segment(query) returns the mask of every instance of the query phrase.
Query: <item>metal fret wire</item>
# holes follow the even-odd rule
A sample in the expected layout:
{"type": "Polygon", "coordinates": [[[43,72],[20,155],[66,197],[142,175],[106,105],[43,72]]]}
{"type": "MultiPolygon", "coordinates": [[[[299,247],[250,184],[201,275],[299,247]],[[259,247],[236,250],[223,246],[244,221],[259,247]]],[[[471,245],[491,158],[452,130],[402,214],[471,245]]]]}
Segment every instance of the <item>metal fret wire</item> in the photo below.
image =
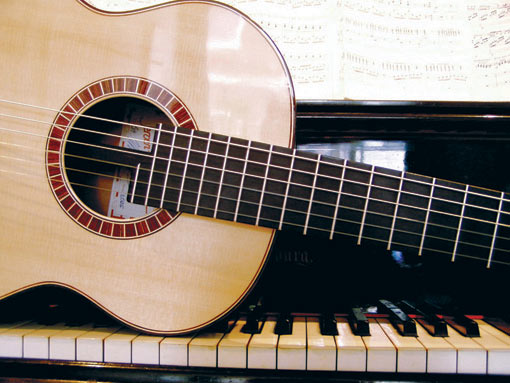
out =
{"type": "MultiPolygon", "coordinates": [[[[157,128],[143,125],[114,120],[88,115],[76,113],[62,112],[62,114],[87,118],[91,119],[134,127],[152,130],[157,130],[157,128]]],[[[64,129],[68,128],[68,126],[60,125],[39,120],[4,114],[0,113],[1,116],[34,122],[46,125],[50,124],[58,127],[64,129]]],[[[0,103],[7,103],[46,110],[56,112],[61,112],[61,110],[36,106],[0,99],[0,103]]],[[[121,138],[123,136],[107,133],[94,131],[73,126],[72,128],[83,131],[113,137],[121,138]]],[[[41,137],[46,139],[46,136],[13,130],[0,127],[0,130],[9,131],[41,137]]],[[[484,197],[490,199],[499,200],[499,197],[495,197],[473,192],[469,192],[473,195],[484,197]]],[[[431,184],[418,180],[408,180],[412,182],[429,186],[431,184]]],[[[459,192],[459,189],[451,188],[447,186],[438,186],[444,189],[459,192]]],[[[175,127],[173,133],[184,136],[189,136],[189,134],[176,132],[175,127]]],[[[399,179],[399,177],[390,175],[384,174],[385,177],[399,179]]],[[[353,168],[354,170],[362,172],[369,172],[368,170],[353,168]]],[[[130,140],[143,142],[143,140],[134,138],[130,138],[130,140]]],[[[307,158],[300,157],[300,159],[312,161],[318,161],[307,158]]],[[[232,144],[245,149],[247,147],[239,144],[232,144]]],[[[292,156],[292,154],[278,153],[281,155],[288,156],[292,156]]],[[[225,143],[222,141],[211,139],[214,142],[225,143]]],[[[504,202],[510,202],[510,198],[508,199],[504,198],[504,202]]],[[[200,139],[208,139],[204,137],[196,137],[200,139]]],[[[454,201],[449,201],[445,200],[446,202],[457,203],[454,201]]],[[[257,150],[266,151],[263,149],[257,148],[257,150]]],[[[324,176],[328,178],[336,179],[333,177],[324,176]]],[[[165,147],[170,145],[161,145],[165,147]]],[[[489,210],[498,212],[493,209],[489,210]]],[[[465,206],[470,206],[469,204],[465,206]]]]}
{"type": "MultiPolygon", "coordinates": [[[[79,116],[106,122],[109,122],[147,129],[156,130],[156,128],[142,125],[84,115],[79,116]]],[[[0,116],[15,118],[47,125],[48,123],[65,130],[68,126],[50,123],[43,121],[4,114],[0,113],[0,116]]],[[[73,126],[72,129],[111,137],[120,138],[124,136],[114,134],[95,131],[73,126]]],[[[152,157],[152,155],[141,153],[135,153],[109,147],[102,147],[102,148],[123,153],[128,153],[143,157],[152,157]]],[[[0,130],[7,131],[39,137],[46,139],[47,136],[4,128],[0,127],[0,130]]],[[[370,173],[370,170],[353,167],[346,165],[327,163],[328,165],[337,166],[345,166],[349,169],[364,173],[370,173]]],[[[470,191],[471,195],[499,201],[499,197],[497,197],[470,191]]],[[[414,179],[406,179],[406,181],[427,186],[432,184],[414,179]]],[[[101,148],[100,146],[81,142],[75,142],[71,140],[66,140],[66,142],[101,148]]],[[[453,187],[436,185],[445,190],[460,192],[460,190],[453,187]]],[[[381,173],[377,174],[390,179],[400,179],[400,177],[381,173]]],[[[454,204],[463,205],[457,202],[434,197],[434,199],[454,204]]],[[[173,134],[189,137],[191,133],[180,133],[176,131],[174,126],[173,134]]],[[[299,157],[300,160],[316,162],[319,160],[305,157],[299,157]]],[[[335,180],[339,178],[320,174],[322,177],[335,180]]],[[[283,156],[292,157],[294,154],[279,153],[278,154],[283,156]]],[[[210,138],[210,141],[225,144],[225,142],[210,138]]],[[[243,148],[248,148],[247,146],[233,143],[232,145],[243,148]]],[[[489,208],[482,208],[487,211],[498,212],[497,210],[489,208]]],[[[129,138],[129,140],[143,142],[143,140],[134,138],[129,138]]],[[[314,175],[313,173],[295,170],[304,174],[314,175]]],[[[288,168],[282,167],[275,165],[270,165],[274,167],[288,170],[288,168]]],[[[388,190],[395,191],[394,189],[386,188],[375,185],[374,186],[388,190]]],[[[465,206],[480,208],[479,206],[467,204],[465,206]]],[[[209,138],[204,137],[195,137],[198,139],[208,140],[209,138]]],[[[269,152],[265,149],[255,148],[262,152],[269,152]]],[[[63,142],[64,139],[51,138],[54,140],[63,142]]],[[[426,198],[427,196],[418,194],[413,195],[426,198]]],[[[510,198],[504,198],[504,202],[510,202],[510,198]]],[[[160,144],[161,146],[172,147],[171,145],[160,144]]],[[[253,163],[264,164],[253,160],[253,163]]],[[[66,114],[77,115],[72,113],[65,112],[66,114]]],[[[168,159],[158,157],[158,159],[166,160],[168,159]]],[[[510,214],[510,212],[501,212],[504,214],[510,214]]],[[[191,150],[199,153],[203,153],[196,150],[191,150]]],[[[297,154],[301,151],[294,150],[297,154]]],[[[331,159],[338,160],[337,158],[331,157],[331,159]]],[[[406,172],[404,172],[411,175],[414,173],[406,172]]],[[[232,159],[241,160],[238,157],[232,159]]],[[[307,184],[301,186],[310,187],[307,184]]],[[[424,176],[432,179],[433,177],[424,176]]],[[[478,187],[480,190],[485,188],[478,187]]],[[[261,176],[250,175],[257,177],[261,176]]],[[[280,180],[276,181],[285,182],[280,180]]],[[[364,185],[366,184],[358,183],[364,185]]]]}
{"type": "MultiPolygon", "coordinates": [[[[121,149],[106,147],[93,144],[77,142],[68,140],[68,142],[96,148],[131,154],[148,158],[153,158],[153,154],[135,153],[121,149]]],[[[419,210],[428,211],[428,209],[410,205],[354,194],[341,192],[356,198],[367,199],[392,205],[408,207],[419,210]]],[[[414,196],[426,199],[430,201],[434,200],[462,206],[462,204],[457,202],[438,197],[432,197],[410,192],[404,191],[403,194],[414,196]]],[[[297,172],[310,175],[314,173],[288,168],[276,165],[269,165],[275,168],[289,171],[289,181],[280,180],[275,178],[269,178],[269,180],[289,185],[291,172],[297,172]]],[[[366,183],[342,178],[336,178],[331,176],[321,175],[321,177],[338,181],[343,181],[358,185],[368,186],[366,183]]],[[[66,155],[83,159],[102,162],[122,166],[126,166],[125,164],[96,160],[97,159],[66,154],[66,155]]],[[[498,213],[498,210],[465,203],[465,206],[471,207],[491,212],[498,213]]],[[[352,167],[347,165],[333,164],[327,164],[345,169],[350,169],[355,171],[368,172],[365,170],[352,167]]],[[[393,192],[397,192],[397,190],[378,185],[374,185],[370,184],[372,188],[393,192]]],[[[460,215],[436,210],[429,210],[432,212],[438,213],[457,218],[461,217],[460,215]]],[[[155,157],[160,160],[185,164],[185,161],[176,160],[160,157],[155,157]]],[[[466,219],[491,224],[495,223],[472,217],[463,217],[466,219]]],[[[427,187],[433,185],[411,179],[406,179],[407,182],[427,185],[427,187]]],[[[440,186],[436,184],[434,187],[457,192],[461,192],[457,189],[440,186]]],[[[314,187],[317,190],[336,194],[336,191],[318,187],[314,187]]],[[[473,192],[467,192],[470,194],[490,199],[493,197],[473,192]]],[[[203,166],[196,164],[192,164],[195,166],[200,166],[206,169],[222,170],[223,169],[207,166],[203,166]]],[[[312,186],[295,182],[294,185],[306,188],[312,188],[312,186]]],[[[379,173],[377,174],[383,177],[401,179],[399,177],[379,173]]],[[[251,174],[246,175],[263,180],[265,177],[251,174]]],[[[316,202],[330,207],[335,205],[323,202],[316,202]]],[[[309,199],[297,197],[291,197],[303,201],[309,201],[309,199]]],[[[262,165],[266,164],[256,161],[250,161],[250,162],[262,165]]],[[[204,153],[200,151],[189,149],[190,152],[204,153]]],[[[210,153],[219,157],[228,158],[221,155],[210,153]]],[[[266,192],[267,194],[280,195],[272,192],[266,192]]],[[[501,211],[502,214],[510,214],[510,212],[501,211]]],[[[238,161],[246,161],[242,159],[233,158],[238,161]]],[[[238,173],[226,170],[234,175],[238,173]]],[[[229,186],[239,187],[236,185],[226,184],[229,186]]],[[[249,189],[253,191],[259,192],[261,190],[249,189]]],[[[163,172],[156,170],[157,174],[163,172]]],[[[177,147],[181,150],[186,148],[177,147]]],[[[144,171],[149,169],[140,168],[144,171]]],[[[174,175],[183,176],[179,174],[171,174],[174,175]]],[[[299,156],[299,159],[306,159],[299,156]]],[[[505,198],[504,201],[510,201],[505,198]]],[[[423,221],[415,221],[420,223],[423,221]]]]}
{"type": "MultiPolygon", "coordinates": [[[[494,197],[482,194],[471,192],[472,195],[478,195],[484,197],[484,198],[493,199],[494,197]]],[[[429,187],[429,183],[422,182],[415,180],[409,180],[410,182],[419,183],[423,183],[429,187]]],[[[455,204],[456,202],[455,201],[451,201],[438,198],[435,199],[438,200],[442,200],[446,202],[455,204]]],[[[448,190],[453,190],[457,192],[459,190],[452,188],[440,186],[442,188],[448,190]]],[[[355,168],[352,168],[356,171],[362,172],[366,170],[363,169],[355,168]]],[[[330,177],[325,175],[320,175],[326,178],[331,178],[337,180],[339,180],[338,179],[334,177],[330,177]]],[[[498,217],[501,213],[505,214],[509,214],[498,209],[498,217]]],[[[345,171],[345,168],[349,166],[345,165],[334,164],[341,167],[344,166],[343,170],[345,171]]],[[[389,190],[393,192],[395,190],[387,188],[381,187],[380,188],[388,190],[389,190]]],[[[368,197],[357,196],[359,195],[353,195],[354,197],[361,198],[366,198],[368,197]]],[[[124,122],[120,122],[120,123],[134,126],[136,124],[129,124],[124,122]]],[[[334,193],[334,191],[328,189],[324,189],[325,191],[334,193]]],[[[483,209],[492,211],[496,211],[496,210],[488,208],[483,208],[483,209]]],[[[392,178],[395,176],[388,175],[383,175],[383,176],[392,178]]],[[[469,204],[466,206],[471,206],[476,208],[480,208],[480,207],[473,205],[469,205],[469,204]]],[[[491,224],[495,224],[494,223],[481,220],[478,221],[486,222],[491,224]]],[[[452,214],[442,212],[438,212],[438,213],[445,214],[454,215],[452,214]]],[[[100,134],[104,134],[102,133],[96,132],[94,131],[90,131],[93,133],[100,134]]],[[[310,159],[305,158],[301,158],[306,161],[310,161],[310,159]]],[[[146,127],[142,126],[142,127],[151,129],[155,129],[151,127],[146,127]]],[[[356,181],[352,181],[348,180],[348,182],[356,183],[356,181]]],[[[256,150],[264,151],[264,149],[260,149],[260,148],[256,150]]],[[[279,154],[283,155],[287,155],[289,154],[281,153],[279,154]]],[[[282,182],[281,180],[273,179],[276,181],[282,182]]],[[[305,185],[301,185],[305,187],[309,187],[311,186],[305,185]]],[[[388,203],[388,201],[382,201],[380,202],[388,203]]],[[[417,195],[421,197],[426,197],[418,194],[417,195]]],[[[119,123],[118,121],[113,121],[111,122],[119,123]]],[[[244,148],[246,147],[242,145],[241,145],[238,145],[244,148]]],[[[73,127],[75,129],[79,129],[81,128],[73,127]]],[[[176,132],[173,134],[182,134],[176,132]]],[[[395,204],[398,206],[398,200],[395,204]]],[[[465,218],[473,219],[474,218],[468,217],[465,218]]],[[[185,134],[183,135],[189,136],[189,134],[185,134]]],[[[71,113],[65,112],[66,114],[70,114],[71,113]]],[[[496,226],[498,225],[497,221],[496,223],[495,222],[496,226]]],[[[377,213],[373,212],[376,214],[380,214],[381,213],[377,213]]],[[[259,162],[255,161],[253,162],[257,163],[259,162]]],[[[256,177],[258,176],[252,175],[250,175],[256,177]]],[[[379,186],[375,185],[373,186],[377,187],[379,186]]],[[[406,219],[403,216],[402,219],[406,219]]],[[[365,184],[361,183],[359,183],[363,185],[365,184]]],[[[412,206],[411,206],[413,208],[417,208],[412,206]]],[[[316,160],[311,160],[314,161],[318,161],[316,160]]],[[[413,193],[408,193],[411,194],[415,194],[413,193]]],[[[9,116],[7,117],[11,117],[13,116],[9,116]]],[[[81,130],[85,130],[87,129],[83,129],[81,130]]],[[[202,138],[200,139],[204,139],[206,138],[202,138]]],[[[78,144],[82,144],[84,143],[80,143],[78,144]]],[[[506,199],[503,200],[507,201],[506,199]]],[[[287,168],[284,169],[287,170],[287,168]]],[[[259,192],[258,189],[257,192],[259,192]]],[[[95,118],[98,119],[100,118],[95,118]]],[[[116,135],[111,135],[114,136],[116,135]]],[[[307,172],[302,172],[305,173],[307,172]]],[[[416,233],[411,233],[414,234],[416,233]]]]}
{"type": "MultiPolygon", "coordinates": [[[[420,246],[420,249],[427,250],[447,254],[451,254],[451,252],[437,249],[423,247],[423,242],[420,246]]],[[[458,254],[460,257],[471,258],[485,261],[485,259],[480,257],[475,257],[468,255],[462,254],[458,254]]],[[[394,244],[418,249],[417,246],[396,242],[394,244]]],[[[356,237],[356,235],[339,231],[335,231],[335,234],[339,234],[354,237],[356,237]]],[[[373,240],[379,242],[386,242],[386,240],[382,240],[377,238],[364,237],[369,240],[373,240]]],[[[397,231],[413,235],[420,236],[420,234],[415,233],[402,230],[397,230],[397,231]]],[[[455,242],[452,240],[446,239],[433,236],[429,236],[429,238],[434,238],[442,240],[449,242],[455,242]]],[[[358,224],[358,222],[344,219],[337,219],[343,222],[358,224]]],[[[492,254],[495,250],[506,252],[508,252],[507,250],[495,248],[491,245],[491,250],[492,254]]],[[[389,230],[385,227],[371,224],[367,224],[367,226],[377,227],[382,229],[389,230]]],[[[488,247],[482,245],[466,243],[469,245],[472,245],[485,249],[488,247]]],[[[316,228],[312,228],[319,231],[325,231],[329,232],[329,229],[316,228]]],[[[290,222],[286,224],[293,226],[302,226],[294,223],[290,222]]],[[[97,189],[101,189],[88,185],[80,185],[78,186],[82,186],[97,189]]],[[[508,262],[498,261],[494,261],[492,262],[505,264],[508,262]]],[[[113,176],[104,175],[108,177],[114,178],[113,176]]],[[[226,211],[222,211],[226,213],[230,213],[232,212],[226,211]]],[[[142,197],[144,196],[138,195],[136,197],[142,197]]],[[[203,208],[207,210],[211,210],[212,209],[203,208]]],[[[74,185],[78,185],[76,182],[74,185]]],[[[187,206],[193,206],[192,204],[187,206]]],[[[272,221],[276,223],[273,219],[272,221]]],[[[405,220],[405,218],[401,218],[405,220]]],[[[462,241],[459,243],[463,243],[462,241]]]]}
{"type": "MultiPolygon", "coordinates": [[[[429,250],[433,252],[445,254],[452,254],[448,251],[421,246],[421,250],[429,250]]],[[[458,253],[457,256],[460,257],[485,261],[485,258],[458,253]]],[[[393,244],[397,246],[401,246],[409,248],[419,249],[419,247],[415,245],[407,244],[394,241],[393,244]]],[[[359,235],[335,230],[335,234],[357,238],[359,235]]],[[[386,243],[387,241],[383,239],[365,236],[364,239],[382,243],[386,243]]],[[[315,230],[329,233],[331,230],[315,227],[309,227],[315,230]]],[[[372,224],[365,224],[368,226],[387,230],[389,228],[372,224]]],[[[476,244],[466,243],[465,244],[478,247],[482,249],[488,249],[488,247],[476,244]]],[[[492,263],[510,265],[510,262],[505,262],[500,260],[492,261],[492,263]]],[[[419,234],[397,229],[396,231],[408,234],[420,236],[419,234]]],[[[442,240],[449,242],[455,242],[452,240],[432,236],[428,236],[431,238],[442,240]]],[[[344,219],[338,218],[342,222],[358,224],[357,222],[344,219]]],[[[292,226],[301,227],[301,225],[290,222],[285,222],[285,224],[292,226]]],[[[84,185],[74,184],[77,185],[102,190],[106,190],[108,189],[95,188],[89,185],[84,185]]],[[[265,219],[269,222],[278,223],[279,221],[271,219],[265,219]]],[[[504,252],[510,252],[503,249],[494,248],[493,250],[496,250],[504,252]]],[[[219,210],[218,212],[233,214],[229,211],[219,210]]],[[[203,209],[213,211],[211,208],[201,207],[203,209]]],[[[195,205],[187,204],[181,204],[183,205],[192,207],[195,205]]],[[[252,216],[245,216],[249,218],[256,218],[252,216]]],[[[137,195],[138,198],[143,196],[137,195]]],[[[460,243],[464,243],[461,240],[460,243]]]]}
{"type": "MultiPolygon", "coordinates": [[[[359,222],[337,217],[332,223],[334,227],[336,221],[350,223],[358,225],[359,222]]],[[[102,175],[106,177],[114,178],[114,176],[104,175],[104,174],[74,169],[70,169],[68,170],[82,172],[95,175],[102,175]]],[[[237,199],[222,197],[220,197],[226,200],[243,202],[248,204],[257,205],[257,203],[250,201],[244,201],[237,199]]],[[[460,243],[481,248],[482,249],[486,249],[489,247],[473,243],[458,241],[460,243]]],[[[413,232],[400,229],[396,229],[397,232],[423,237],[422,235],[413,232]]],[[[455,241],[450,239],[429,235],[428,238],[432,238],[454,243],[455,241]]],[[[305,214],[301,211],[287,208],[288,209],[282,209],[282,214],[286,211],[302,214],[305,214]]],[[[366,224],[366,226],[389,230],[387,227],[373,224],[366,224]]],[[[455,229],[452,227],[446,226],[438,224],[430,223],[428,225],[450,229],[455,229]]],[[[398,217],[405,221],[423,223],[420,221],[403,217],[398,217]]],[[[477,234],[481,236],[490,237],[490,235],[466,230],[465,232],[477,234]]],[[[302,225],[289,222],[278,221],[278,222],[288,224],[295,226],[301,227],[302,225]]],[[[312,214],[312,216],[331,219],[331,217],[318,214],[312,214]]],[[[345,206],[343,208],[354,211],[361,211],[363,210],[345,206]]],[[[372,213],[380,216],[387,217],[391,217],[393,216],[382,213],[372,213]]],[[[330,231],[325,229],[317,227],[309,227],[312,229],[323,231],[330,231]]],[[[510,253],[510,251],[504,249],[496,248],[494,249],[496,250],[510,253]]],[[[216,195],[202,193],[201,195],[212,197],[216,197],[216,195]]],[[[214,211],[214,209],[201,206],[200,208],[202,209],[214,211]]],[[[219,210],[219,212],[232,214],[232,212],[224,210],[219,210]]],[[[335,234],[349,234],[334,230],[335,234]]],[[[279,208],[279,207],[265,204],[264,207],[272,207],[279,208]]],[[[257,217],[246,215],[241,215],[248,218],[255,218],[257,217]]],[[[169,188],[173,190],[181,191],[183,189],[177,188],[169,188]]],[[[276,220],[264,219],[267,221],[277,222],[276,220]]],[[[164,202],[174,203],[176,202],[166,200],[164,202]]],[[[148,184],[142,181],[137,184],[148,184]]],[[[196,206],[189,204],[183,204],[186,206],[196,206]]],[[[95,188],[92,186],[88,185],[89,188],[95,188]]],[[[189,191],[187,192],[198,193],[194,191],[189,191]]],[[[256,192],[258,190],[249,189],[256,192]]],[[[423,244],[419,247],[423,249],[423,244]]],[[[140,197],[140,195],[136,195],[136,197],[140,197]]],[[[452,252],[444,252],[449,254],[452,252]]],[[[357,197],[356,195],[350,195],[357,197]]]]}

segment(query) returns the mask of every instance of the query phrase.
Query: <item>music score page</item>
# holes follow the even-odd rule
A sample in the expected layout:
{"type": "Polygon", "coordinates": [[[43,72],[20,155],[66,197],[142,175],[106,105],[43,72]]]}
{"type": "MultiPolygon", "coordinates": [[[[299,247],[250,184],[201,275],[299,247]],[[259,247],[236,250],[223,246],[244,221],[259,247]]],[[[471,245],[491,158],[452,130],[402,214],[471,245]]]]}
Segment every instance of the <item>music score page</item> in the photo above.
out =
{"type": "MultiPolygon", "coordinates": [[[[225,2],[246,14],[261,26],[275,42],[286,61],[293,79],[297,99],[415,100],[472,101],[510,101],[510,3],[506,0],[363,0],[226,0],[225,2]]],[[[91,4],[99,8],[112,11],[128,10],[164,2],[159,0],[90,0],[91,4]]]]}

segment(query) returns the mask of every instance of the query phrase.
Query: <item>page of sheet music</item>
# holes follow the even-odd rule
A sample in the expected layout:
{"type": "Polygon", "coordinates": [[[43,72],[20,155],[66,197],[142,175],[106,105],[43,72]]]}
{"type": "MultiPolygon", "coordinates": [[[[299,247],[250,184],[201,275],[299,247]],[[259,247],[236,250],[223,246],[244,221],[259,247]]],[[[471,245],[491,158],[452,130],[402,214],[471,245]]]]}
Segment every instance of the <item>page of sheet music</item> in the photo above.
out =
{"type": "Polygon", "coordinates": [[[473,91],[478,91],[480,96],[487,100],[509,100],[510,96],[510,2],[497,0],[480,2],[475,0],[471,0],[467,3],[468,19],[472,33],[473,71],[473,91]]]}
{"type": "MultiPolygon", "coordinates": [[[[510,2],[505,0],[250,0],[228,0],[224,2],[241,10],[261,26],[275,42],[289,66],[298,99],[345,99],[412,100],[510,100],[510,2]]],[[[103,9],[117,11],[137,8],[163,2],[162,0],[89,0],[93,5],[103,9]]]]}

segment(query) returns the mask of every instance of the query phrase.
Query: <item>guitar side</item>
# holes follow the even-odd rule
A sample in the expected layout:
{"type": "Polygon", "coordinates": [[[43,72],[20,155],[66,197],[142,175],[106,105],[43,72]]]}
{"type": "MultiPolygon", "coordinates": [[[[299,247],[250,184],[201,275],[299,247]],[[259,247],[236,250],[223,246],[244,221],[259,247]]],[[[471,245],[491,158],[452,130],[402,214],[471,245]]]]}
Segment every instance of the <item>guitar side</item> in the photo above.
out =
{"type": "Polygon", "coordinates": [[[135,328],[154,333],[177,334],[192,331],[207,325],[231,311],[252,288],[264,265],[274,236],[273,230],[182,214],[167,226],[151,234],[130,239],[115,239],[92,232],[73,222],[57,202],[48,182],[46,163],[47,137],[58,111],[84,87],[105,78],[125,76],[149,80],[174,93],[187,107],[198,129],[287,146],[292,146],[294,129],[294,97],[290,77],[280,54],[261,30],[245,17],[228,7],[210,2],[178,2],[124,14],[106,14],[78,2],[36,1],[26,2],[8,1],[3,6],[0,27],[0,44],[5,54],[0,65],[3,80],[0,89],[0,98],[25,105],[0,103],[1,138],[0,151],[0,297],[6,297],[33,286],[50,283],[68,287],[86,296],[115,317],[135,328]]]}

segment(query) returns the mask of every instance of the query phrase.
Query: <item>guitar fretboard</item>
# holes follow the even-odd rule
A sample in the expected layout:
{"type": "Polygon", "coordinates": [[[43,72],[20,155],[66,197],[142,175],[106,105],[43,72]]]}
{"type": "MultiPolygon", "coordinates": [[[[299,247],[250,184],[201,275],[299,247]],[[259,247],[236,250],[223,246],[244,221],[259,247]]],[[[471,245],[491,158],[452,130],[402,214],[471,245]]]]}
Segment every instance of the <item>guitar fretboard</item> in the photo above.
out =
{"type": "Polygon", "coordinates": [[[504,193],[419,175],[314,154],[242,139],[179,128],[164,129],[160,128],[155,136],[151,157],[138,168],[132,194],[134,202],[170,210],[282,230],[297,230],[305,234],[313,234],[333,238],[339,235],[351,237],[359,244],[365,241],[381,242],[388,250],[412,250],[421,254],[446,254],[454,262],[459,256],[482,260],[488,268],[494,263],[510,263],[510,196],[504,193]]]}

